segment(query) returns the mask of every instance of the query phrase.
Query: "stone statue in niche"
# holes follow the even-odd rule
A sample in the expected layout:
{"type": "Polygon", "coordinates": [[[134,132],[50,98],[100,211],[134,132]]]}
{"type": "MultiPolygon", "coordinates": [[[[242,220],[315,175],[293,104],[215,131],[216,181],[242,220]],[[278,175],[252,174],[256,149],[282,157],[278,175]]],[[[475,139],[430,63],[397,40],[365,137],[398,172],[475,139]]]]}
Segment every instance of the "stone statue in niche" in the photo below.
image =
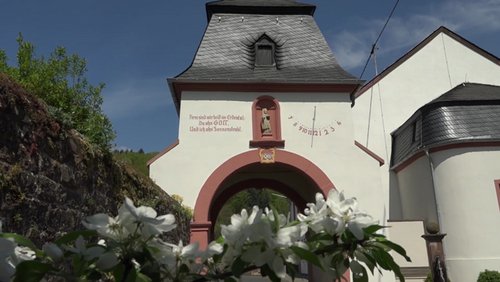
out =
{"type": "Polygon", "coordinates": [[[261,128],[261,132],[266,135],[268,135],[272,134],[272,130],[270,120],[271,118],[268,112],[268,109],[266,108],[262,108],[262,115],[261,128]]]}

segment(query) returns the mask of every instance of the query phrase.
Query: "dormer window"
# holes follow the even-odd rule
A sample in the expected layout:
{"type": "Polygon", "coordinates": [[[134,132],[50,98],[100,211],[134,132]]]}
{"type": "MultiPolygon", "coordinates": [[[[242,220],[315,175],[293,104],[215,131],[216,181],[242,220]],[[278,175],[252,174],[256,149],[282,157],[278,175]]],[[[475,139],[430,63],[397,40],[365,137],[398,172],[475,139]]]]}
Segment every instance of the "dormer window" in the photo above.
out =
{"type": "Polygon", "coordinates": [[[270,38],[265,35],[263,35],[255,44],[255,66],[258,67],[266,67],[275,66],[275,44],[270,38]]]}

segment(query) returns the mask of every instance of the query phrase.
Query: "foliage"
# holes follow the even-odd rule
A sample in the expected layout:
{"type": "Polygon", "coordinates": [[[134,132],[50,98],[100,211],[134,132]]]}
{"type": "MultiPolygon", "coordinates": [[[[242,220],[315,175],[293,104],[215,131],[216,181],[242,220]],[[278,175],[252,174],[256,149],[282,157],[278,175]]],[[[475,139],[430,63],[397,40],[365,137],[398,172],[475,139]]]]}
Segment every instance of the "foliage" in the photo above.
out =
{"type": "Polygon", "coordinates": [[[272,207],[278,211],[278,213],[287,215],[290,210],[290,201],[280,194],[278,194],[272,190],[268,189],[248,189],[238,193],[229,199],[222,208],[218,215],[214,230],[214,234],[216,238],[220,236],[221,225],[230,223],[231,214],[239,213],[242,209],[251,210],[255,205],[261,208],[272,207]]]}
{"type": "Polygon", "coordinates": [[[148,172],[147,162],[157,154],[156,152],[146,153],[122,151],[115,151],[113,152],[113,156],[118,160],[129,165],[133,168],[138,172],[146,176],[149,176],[149,170],[148,172]]]}
{"type": "Polygon", "coordinates": [[[499,282],[500,280],[500,272],[493,270],[489,270],[485,269],[487,270],[481,272],[478,277],[477,282],[499,282]]]}
{"type": "Polygon", "coordinates": [[[175,194],[173,194],[171,195],[172,199],[173,199],[180,204],[181,210],[178,212],[180,212],[185,215],[186,215],[187,218],[190,219],[193,217],[193,209],[183,204],[183,197],[179,195],[175,194]]]}
{"type": "Polygon", "coordinates": [[[17,66],[8,66],[6,53],[0,50],[0,72],[6,73],[20,83],[26,90],[44,100],[49,107],[49,111],[64,124],[77,130],[85,136],[94,144],[99,147],[109,149],[112,141],[115,136],[111,123],[101,110],[102,100],[101,92],[105,84],[100,83],[96,86],[91,85],[85,77],[87,69],[85,60],[76,54],[68,55],[64,47],[58,47],[46,58],[36,56],[34,44],[25,41],[20,33],[18,40],[17,66]]]}
{"type": "Polygon", "coordinates": [[[255,206],[250,213],[245,210],[231,217],[231,224],[222,226],[222,237],[210,243],[206,250],[200,251],[197,242],[184,246],[182,242],[171,244],[163,241],[160,235],[175,228],[175,218],[171,215],[158,216],[154,209],[144,206],[136,207],[128,197],[119,210],[117,217],[99,214],[88,217],[83,223],[88,230],[69,233],[52,243],[47,243],[40,250],[24,237],[14,234],[0,233],[0,281],[8,281],[13,274],[14,281],[37,281],[48,278],[71,281],[104,280],[123,281],[236,281],[245,272],[257,269],[272,281],[279,281],[287,275],[295,277],[298,263],[303,259],[326,272],[336,281],[340,281],[343,274],[350,268],[355,282],[368,281],[368,270],[373,273],[382,269],[392,271],[404,282],[400,269],[390,254],[391,250],[410,260],[402,247],[388,240],[378,232],[383,227],[374,223],[370,216],[358,210],[355,198],[345,199],[343,194],[332,190],[326,200],[318,193],[315,203],[310,203],[304,213],[299,215],[298,221],[288,221],[285,216],[268,209],[262,210],[255,206]]]}

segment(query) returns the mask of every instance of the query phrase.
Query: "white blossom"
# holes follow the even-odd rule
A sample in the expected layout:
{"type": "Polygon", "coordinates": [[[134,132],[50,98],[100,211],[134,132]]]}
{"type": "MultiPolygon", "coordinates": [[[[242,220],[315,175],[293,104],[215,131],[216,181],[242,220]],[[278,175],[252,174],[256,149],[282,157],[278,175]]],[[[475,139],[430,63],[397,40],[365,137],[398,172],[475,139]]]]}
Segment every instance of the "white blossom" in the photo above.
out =
{"type": "Polygon", "coordinates": [[[103,237],[112,239],[116,241],[122,240],[128,237],[130,233],[120,222],[118,217],[113,218],[105,214],[99,213],[101,214],[96,214],[92,216],[87,217],[82,223],[86,228],[91,230],[95,230],[103,237]]]}
{"type": "Polygon", "coordinates": [[[16,266],[23,261],[32,260],[36,257],[34,252],[29,248],[17,245],[14,241],[10,239],[0,238],[0,281],[10,281],[10,278],[14,275],[16,266]]]}
{"type": "Polygon", "coordinates": [[[0,238],[0,281],[10,281],[10,278],[14,275],[16,266],[12,260],[12,256],[15,256],[15,252],[16,244],[12,241],[4,238],[0,238]]]}
{"type": "Polygon", "coordinates": [[[141,229],[140,232],[144,238],[147,238],[167,232],[175,228],[175,218],[172,214],[168,214],[160,216],[157,216],[157,212],[153,208],[144,206],[135,207],[132,201],[128,198],[126,198],[124,204],[119,208],[118,222],[122,223],[130,232],[135,232],[137,226],[141,229]]]}
{"type": "Polygon", "coordinates": [[[82,256],[88,261],[92,260],[101,256],[105,251],[105,249],[101,246],[93,246],[89,248],[87,248],[86,243],[83,237],[79,236],[75,242],[75,246],[66,246],[66,249],[71,252],[82,256]]]}
{"type": "Polygon", "coordinates": [[[177,258],[173,251],[172,244],[166,243],[159,239],[155,239],[148,242],[148,246],[154,259],[161,265],[162,265],[171,273],[175,272],[177,265],[177,258]]]}
{"type": "Polygon", "coordinates": [[[371,216],[363,212],[359,211],[356,198],[352,198],[346,199],[342,192],[331,189],[326,200],[324,198],[320,193],[316,193],[316,203],[309,203],[307,208],[304,212],[304,214],[299,214],[298,219],[303,222],[306,222],[312,230],[318,233],[323,231],[333,235],[343,233],[347,227],[359,241],[364,238],[363,228],[364,228],[375,223],[371,216]]]}

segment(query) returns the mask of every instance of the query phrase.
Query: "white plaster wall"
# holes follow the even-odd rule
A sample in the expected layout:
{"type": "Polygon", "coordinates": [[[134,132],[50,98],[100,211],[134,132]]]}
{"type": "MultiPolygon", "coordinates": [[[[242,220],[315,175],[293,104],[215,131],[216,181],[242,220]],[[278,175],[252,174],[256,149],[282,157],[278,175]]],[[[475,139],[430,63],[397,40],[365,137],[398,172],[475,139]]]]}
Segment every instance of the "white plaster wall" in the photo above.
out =
{"type": "Polygon", "coordinates": [[[352,115],[348,93],[282,93],[184,92],[180,112],[179,145],[150,165],[150,177],[169,194],[178,194],[182,196],[185,204],[193,207],[200,188],[212,172],[225,161],[238,154],[250,150],[249,142],[252,138],[252,129],[251,110],[253,101],[259,96],[270,95],[280,102],[282,137],[285,141],[285,150],[298,154],[311,161],[326,173],[337,189],[345,191],[346,195],[357,197],[362,208],[370,213],[382,222],[384,217],[383,207],[384,199],[381,192],[378,162],[354,145],[352,115]],[[220,115],[244,115],[244,121],[229,121],[231,126],[241,126],[241,132],[192,132],[189,128],[200,121],[189,116],[220,115]],[[316,106],[315,129],[327,130],[329,135],[312,136],[300,130],[300,126],[311,128],[314,110],[316,106]],[[331,127],[335,129],[333,133],[331,127]]]}
{"type": "Polygon", "coordinates": [[[389,176],[388,172],[391,149],[391,140],[390,133],[403,124],[420,107],[448,91],[462,82],[471,82],[500,85],[500,66],[492,62],[443,33],[441,33],[415,54],[356,99],[353,110],[355,137],[358,141],[385,159],[387,163],[381,169],[381,179],[386,199],[388,199],[389,176]],[[370,129],[368,132],[368,123],[370,115],[370,129]],[[370,100],[372,101],[371,114],[370,113],[370,100]]]}
{"type": "Polygon", "coordinates": [[[364,145],[368,143],[367,147],[383,157],[386,153],[383,136],[387,137],[388,151],[390,154],[390,133],[404,123],[417,109],[463,82],[471,82],[496,85],[500,85],[500,66],[494,63],[445,34],[441,33],[415,54],[356,99],[353,110],[355,129],[355,138],[364,145]],[[369,113],[370,109],[370,98],[372,102],[370,130],[369,138],[367,138],[369,113]],[[382,116],[380,102],[382,103],[385,132],[382,127],[382,116]]]}
{"type": "Polygon", "coordinates": [[[406,250],[407,254],[411,259],[413,261],[408,262],[401,256],[393,251],[392,254],[396,263],[401,267],[428,267],[428,259],[425,240],[420,236],[424,234],[424,226],[423,221],[407,221],[401,222],[397,221],[388,222],[389,227],[389,239],[394,242],[402,246],[406,250]]]}
{"type": "Polygon", "coordinates": [[[396,176],[397,185],[399,188],[402,213],[401,219],[412,220],[422,220],[426,222],[438,222],[432,178],[430,164],[427,156],[422,156],[405,168],[397,173],[396,176]]]}
{"type": "Polygon", "coordinates": [[[444,245],[448,269],[451,281],[475,281],[480,271],[487,269],[500,270],[500,245],[498,241],[500,230],[499,218],[500,214],[494,184],[494,179],[500,179],[500,149],[496,147],[485,147],[481,148],[470,148],[452,149],[431,154],[435,167],[436,196],[442,233],[448,233],[444,240],[444,245]]]}

